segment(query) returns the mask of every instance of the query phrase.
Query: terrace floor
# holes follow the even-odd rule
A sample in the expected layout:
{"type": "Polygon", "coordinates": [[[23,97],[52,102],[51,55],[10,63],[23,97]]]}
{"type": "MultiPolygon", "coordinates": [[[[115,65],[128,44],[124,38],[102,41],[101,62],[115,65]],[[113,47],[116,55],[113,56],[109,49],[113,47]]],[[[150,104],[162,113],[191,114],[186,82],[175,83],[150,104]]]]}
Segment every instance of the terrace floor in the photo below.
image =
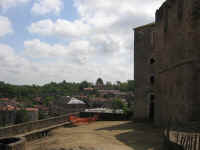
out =
{"type": "Polygon", "coordinates": [[[83,125],[74,127],[68,127],[70,126],[63,127],[56,129],[51,132],[50,136],[27,143],[27,150],[153,150],[161,145],[162,139],[161,133],[159,129],[155,128],[153,125],[149,124],[139,123],[135,123],[127,121],[99,121],[87,125],[83,125]]]}

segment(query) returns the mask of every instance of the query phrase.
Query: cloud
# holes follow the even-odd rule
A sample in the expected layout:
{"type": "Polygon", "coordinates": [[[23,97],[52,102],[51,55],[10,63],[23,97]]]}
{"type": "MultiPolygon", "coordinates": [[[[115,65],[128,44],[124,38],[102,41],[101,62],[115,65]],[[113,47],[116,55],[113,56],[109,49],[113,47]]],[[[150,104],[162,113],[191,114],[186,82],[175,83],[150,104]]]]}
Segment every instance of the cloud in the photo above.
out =
{"type": "Polygon", "coordinates": [[[21,83],[19,82],[24,83],[23,80],[24,79],[26,79],[26,74],[30,73],[31,67],[30,62],[29,62],[23,57],[17,54],[14,49],[7,45],[3,44],[0,43],[0,68],[1,72],[0,76],[0,80],[5,81],[9,81],[12,83],[17,83],[15,82],[21,83]]]}
{"type": "MultiPolygon", "coordinates": [[[[11,49],[9,53],[0,52],[0,57],[2,54],[2,58],[9,58],[9,60],[0,59],[0,69],[4,68],[4,72],[0,74],[0,79],[14,83],[30,83],[41,84],[53,81],[59,82],[63,80],[72,81],[81,81],[86,80],[94,82],[98,77],[102,77],[104,80],[115,81],[125,81],[130,78],[130,51],[133,51],[134,41],[132,28],[149,23],[154,21],[154,13],[164,0],[127,0],[123,1],[119,0],[110,0],[106,1],[98,0],[73,0],[76,9],[80,16],[78,19],[71,21],[70,20],[57,18],[56,20],[48,19],[40,20],[31,24],[28,28],[28,30],[33,36],[38,35],[35,39],[24,41],[24,51],[23,55],[17,54],[14,49],[8,47],[6,48],[0,47],[2,49],[11,49]],[[63,42],[50,44],[48,40],[44,41],[40,39],[48,39],[46,37],[57,38],[63,42]],[[17,63],[18,67],[13,64],[17,63]],[[39,39],[39,37],[45,37],[43,38],[39,39]]],[[[50,9],[52,10],[38,15],[45,15],[50,13],[57,14],[62,10],[56,12],[55,9],[50,9]]],[[[35,2],[42,5],[43,0],[35,2]]]]}
{"type": "Polygon", "coordinates": [[[2,10],[5,11],[9,8],[14,7],[21,4],[26,3],[32,1],[30,0],[0,0],[0,8],[4,9],[2,10]]]}
{"type": "Polygon", "coordinates": [[[25,41],[24,44],[25,49],[24,51],[26,56],[28,56],[31,58],[44,59],[48,59],[48,60],[52,59],[61,60],[67,60],[69,64],[70,63],[83,64],[87,63],[89,58],[93,53],[94,48],[92,47],[88,41],[81,40],[77,41],[73,41],[68,45],[55,44],[53,45],[47,44],[49,43],[42,42],[38,39],[32,39],[34,40],[25,41]]]}
{"type": "Polygon", "coordinates": [[[63,5],[62,0],[35,0],[38,1],[34,3],[32,8],[31,11],[33,14],[38,15],[46,15],[51,13],[56,15],[60,14],[61,10],[63,9],[63,5]]]}
{"type": "Polygon", "coordinates": [[[57,57],[61,56],[66,55],[67,52],[65,47],[61,45],[55,44],[56,45],[51,45],[47,43],[42,42],[38,39],[32,39],[34,40],[26,41],[24,42],[25,52],[27,55],[33,58],[42,58],[57,57]]]}
{"type": "Polygon", "coordinates": [[[28,28],[28,30],[30,33],[37,34],[45,36],[51,36],[64,37],[68,37],[69,39],[82,36],[88,34],[89,32],[89,26],[78,20],[71,22],[67,20],[59,19],[54,22],[52,20],[48,19],[44,20],[42,20],[31,24],[28,28]]]}
{"type": "Polygon", "coordinates": [[[13,32],[12,25],[11,21],[6,17],[2,16],[0,16],[0,37],[2,37],[8,34],[13,32]]]}

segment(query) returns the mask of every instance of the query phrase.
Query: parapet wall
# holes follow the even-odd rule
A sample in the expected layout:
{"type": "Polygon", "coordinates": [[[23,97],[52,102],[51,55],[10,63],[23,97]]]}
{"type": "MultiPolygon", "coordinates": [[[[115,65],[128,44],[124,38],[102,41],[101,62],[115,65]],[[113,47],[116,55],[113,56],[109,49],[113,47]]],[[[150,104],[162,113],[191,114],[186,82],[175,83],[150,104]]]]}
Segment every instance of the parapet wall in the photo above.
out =
{"type": "Polygon", "coordinates": [[[18,138],[14,137],[16,138],[10,138],[0,139],[0,150],[25,150],[26,148],[26,139],[22,137],[18,138]]]}
{"type": "MultiPolygon", "coordinates": [[[[168,150],[176,149],[174,148],[179,147],[179,149],[184,150],[200,150],[200,133],[196,132],[187,132],[179,131],[171,130],[173,131],[169,131],[168,135],[168,139],[166,136],[164,139],[164,145],[163,145],[164,147],[170,149],[168,150]]],[[[165,136],[167,132],[166,130],[165,134],[165,136]]]]}
{"type": "Polygon", "coordinates": [[[10,126],[2,128],[0,128],[0,137],[8,137],[17,135],[22,134],[36,130],[38,130],[44,128],[48,128],[48,127],[64,123],[68,121],[68,116],[72,114],[77,115],[79,113],[72,113],[70,114],[68,114],[60,116],[47,119],[37,121],[29,122],[21,124],[10,126]]]}

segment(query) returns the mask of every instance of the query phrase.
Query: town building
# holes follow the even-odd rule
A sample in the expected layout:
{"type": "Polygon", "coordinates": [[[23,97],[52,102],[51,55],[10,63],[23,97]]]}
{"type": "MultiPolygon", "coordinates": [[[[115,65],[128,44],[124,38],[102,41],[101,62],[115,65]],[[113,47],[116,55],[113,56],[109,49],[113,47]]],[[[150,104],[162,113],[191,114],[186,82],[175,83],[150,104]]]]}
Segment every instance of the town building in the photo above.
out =
{"type": "Polygon", "coordinates": [[[58,99],[54,100],[50,106],[49,113],[50,116],[54,116],[61,115],[69,113],[84,111],[88,106],[87,107],[86,103],[73,97],[71,98],[69,99],[71,100],[58,99]]]}
{"type": "Polygon", "coordinates": [[[166,0],[156,12],[156,17],[155,22],[141,27],[135,28],[135,50],[134,54],[135,60],[135,73],[134,78],[136,83],[135,104],[135,120],[150,120],[154,121],[156,125],[164,127],[169,126],[175,126],[192,122],[200,121],[198,114],[200,114],[200,94],[198,90],[200,89],[200,77],[199,73],[200,67],[200,24],[200,0],[166,0]]]}

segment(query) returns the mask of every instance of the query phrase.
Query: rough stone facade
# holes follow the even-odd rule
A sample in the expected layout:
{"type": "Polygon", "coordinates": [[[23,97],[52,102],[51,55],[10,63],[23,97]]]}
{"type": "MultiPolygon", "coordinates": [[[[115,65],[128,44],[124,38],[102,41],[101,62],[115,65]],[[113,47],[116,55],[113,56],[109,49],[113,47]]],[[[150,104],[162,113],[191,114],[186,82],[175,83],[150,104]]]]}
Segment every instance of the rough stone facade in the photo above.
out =
{"type": "Polygon", "coordinates": [[[148,119],[150,115],[158,126],[165,126],[169,125],[174,126],[178,124],[184,124],[193,121],[200,121],[199,115],[200,113],[200,95],[198,90],[200,89],[200,48],[200,0],[168,0],[156,11],[156,17],[155,26],[143,26],[135,29],[135,69],[136,91],[136,106],[135,117],[137,118],[148,119]],[[141,28],[145,32],[140,33],[141,28]],[[153,46],[150,48],[151,42],[153,46]],[[151,27],[154,29],[149,30],[151,27]],[[145,41],[149,41],[146,44],[145,41]]]}
{"type": "Polygon", "coordinates": [[[134,77],[136,84],[136,90],[135,97],[136,101],[135,110],[135,119],[144,120],[148,119],[152,119],[150,115],[151,115],[149,109],[148,110],[150,102],[151,104],[150,98],[152,93],[152,89],[151,82],[150,78],[154,76],[153,69],[152,71],[151,64],[151,58],[153,53],[154,45],[152,40],[152,35],[154,32],[154,28],[155,24],[154,23],[139,27],[135,29],[135,53],[134,51],[135,59],[134,67],[135,69],[135,77],[134,77]]]}

